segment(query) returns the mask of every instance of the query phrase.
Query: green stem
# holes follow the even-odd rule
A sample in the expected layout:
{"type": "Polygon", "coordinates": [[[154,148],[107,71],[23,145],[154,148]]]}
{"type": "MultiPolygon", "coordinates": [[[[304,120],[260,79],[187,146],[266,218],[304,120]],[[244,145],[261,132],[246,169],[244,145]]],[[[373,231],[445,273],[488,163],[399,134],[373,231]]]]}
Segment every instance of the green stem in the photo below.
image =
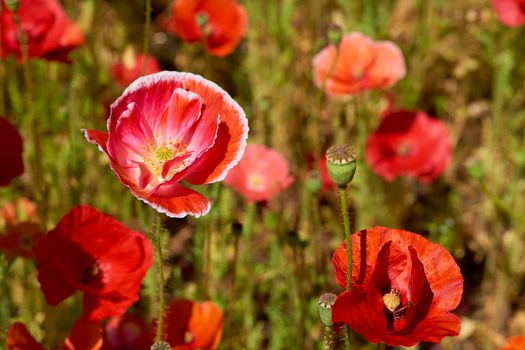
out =
{"type": "Polygon", "coordinates": [[[255,222],[257,209],[257,205],[254,201],[248,205],[246,216],[246,220],[243,226],[242,235],[244,237],[250,237],[252,234],[253,229],[255,222]]]}
{"type": "Polygon", "coordinates": [[[211,257],[212,251],[211,253],[212,237],[212,221],[210,217],[207,217],[205,222],[204,235],[204,255],[203,260],[202,281],[201,279],[202,285],[202,294],[205,299],[209,298],[209,283],[211,271],[211,257]]]}
{"type": "Polygon", "coordinates": [[[164,316],[165,300],[164,295],[165,283],[163,271],[163,255],[161,243],[162,243],[161,234],[161,217],[159,213],[157,216],[155,243],[157,259],[156,258],[157,267],[157,271],[159,284],[158,289],[158,322],[156,330],[156,341],[162,341],[163,327],[164,316]]]}
{"type": "Polygon", "coordinates": [[[142,71],[142,75],[146,74],[147,63],[147,59],[149,50],[149,37],[151,22],[151,0],[146,0],[145,15],[145,26],[144,30],[143,47],[143,53],[144,57],[142,71]]]}
{"type": "Polygon", "coordinates": [[[352,273],[352,245],[350,229],[350,221],[348,212],[347,193],[346,187],[340,187],[339,190],[340,201],[342,214],[346,244],[347,254],[348,252],[347,265],[347,274],[346,289],[349,290],[351,289],[352,273]]]}

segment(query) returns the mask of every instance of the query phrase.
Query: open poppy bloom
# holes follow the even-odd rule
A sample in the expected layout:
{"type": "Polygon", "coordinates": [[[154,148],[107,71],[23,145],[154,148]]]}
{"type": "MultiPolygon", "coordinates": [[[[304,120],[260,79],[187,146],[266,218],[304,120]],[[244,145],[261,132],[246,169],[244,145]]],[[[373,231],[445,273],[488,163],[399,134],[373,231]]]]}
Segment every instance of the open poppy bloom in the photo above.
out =
{"type": "Polygon", "coordinates": [[[194,185],[207,184],[223,180],[230,169],[237,164],[244,151],[248,130],[247,119],[241,107],[223,90],[215,84],[199,76],[190,73],[162,72],[138,79],[125,90],[122,96],[112,104],[108,125],[109,133],[92,130],[84,130],[87,139],[98,146],[108,156],[110,165],[120,180],[139,199],[149,204],[158,211],[172,217],[183,217],[189,214],[197,217],[209,213],[210,202],[201,194],[180,184],[182,180],[194,185]]]}
{"type": "Polygon", "coordinates": [[[519,336],[513,336],[507,339],[503,346],[498,349],[500,350],[521,350],[525,349],[525,335],[521,335],[519,336]]]}
{"type": "Polygon", "coordinates": [[[261,145],[249,144],[243,157],[237,166],[232,169],[225,180],[225,183],[247,198],[249,201],[256,202],[267,201],[275,197],[291,185],[294,180],[290,173],[289,165],[287,161],[281,154],[274,150],[261,145]]]}
{"type": "MultiPolygon", "coordinates": [[[[69,335],[64,342],[62,349],[65,350],[97,350],[101,348],[102,344],[102,328],[99,322],[89,321],[83,318],[79,318],[75,322],[71,330],[69,335]]],[[[6,344],[8,350],[45,350],[45,348],[33,338],[23,323],[17,322],[12,324],[8,331],[6,344]]]]}
{"type": "Polygon", "coordinates": [[[113,75],[117,82],[122,86],[127,86],[143,75],[144,63],[145,65],[145,75],[160,72],[160,67],[156,59],[152,56],[145,57],[142,53],[136,54],[131,50],[126,50],[124,53],[121,61],[115,63],[112,68],[113,75]]]}
{"type": "Polygon", "coordinates": [[[23,148],[22,138],[15,127],[14,128],[7,119],[0,117],[0,148],[2,151],[0,154],[0,187],[8,186],[13,179],[24,172],[24,168],[22,156],[23,148]]]}
{"type": "MultiPolygon", "coordinates": [[[[20,21],[21,30],[23,31],[27,46],[27,54],[29,58],[33,57],[37,57],[65,62],[68,62],[68,55],[70,51],[83,44],[84,40],[84,36],[77,26],[69,20],[64,10],[57,0],[19,0],[18,14],[20,21]]],[[[23,57],[20,42],[19,33],[14,14],[8,8],[6,4],[6,0],[1,0],[2,4],[2,10],[0,16],[0,20],[2,29],[1,34],[1,59],[11,53],[15,54],[21,61],[23,57]]]]}
{"type": "Polygon", "coordinates": [[[389,41],[379,41],[375,42],[360,32],[352,32],[344,35],[338,47],[332,43],[319,52],[313,59],[313,72],[315,85],[324,89],[327,94],[333,96],[345,96],[357,94],[369,89],[384,89],[392,86],[406,75],[406,68],[402,52],[395,44],[389,41]]]}
{"type": "Polygon", "coordinates": [[[525,0],[492,0],[492,4],[495,10],[498,17],[503,24],[509,27],[518,27],[525,24],[525,0]]]}
{"type": "Polygon", "coordinates": [[[151,345],[150,333],[147,329],[143,319],[128,313],[123,315],[114,317],[110,319],[104,328],[104,340],[102,350],[118,350],[122,349],[145,350],[149,350],[151,345]]]}
{"type": "Polygon", "coordinates": [[[153,251],[150,243],[144,235],[128,228],[114,218],[104,215],[94,208],[87,206],[79,206],[74,208],[60,220],[58,225],[39,241],[35,249],[38,271],[38,279],[47,302],[51,305],[57,305],[78,290],[84,292],[83,309],[83,316],[90,320],[98,320],[122,314],[135,302],[139,299],[138,293],[143,279],[152,262],[153,251]]]}
{"type": "Polygon", "coordinates": [[[211,55],[222,57],[226,56],[232,53],[246,33],[248,24],[248,16],[244,7],[235,0],[175,0],[173,5],[172,12],[173,16],[168,25],[168,30],[175,32],[183,40],[187,42],[204,42],[207,50],[211,55]]]}
{"type": "MultiPolygon", "coordinates": [[[[333,322],[344,322],[371,342],[383,342],[392,346],[411,346],[421,341],[439,343],[444,336],[454,336],[459,334],[461,319],[450,312],[460,303],[463,290],[463,278],[459,268],[451,255],[441,246],[411,232],[383,227],[375,227],[363,230],[352,235],[352,289],[339,295],[333,309],[332,318],[333,322]]],[[[347,263],[346,244],[342,243],[335,252],[332,260],[335,270],[338,284],[342,287],[346,287],[347,263]]]]}
{"type": "Polygon", "coordinates": [[[171,346],[173,350],[213,350],[217,349],[222,336],[223,324],[223,314],[221,310],[217,305],[210,301],[197,302],[185,299],[179,299],[172,302],[169,306],[165,315],[164,331],[165,339],[171,346]]]}
{"type": "Polygon", "coordinates": [[[422,183],[427,183],[438,177],[446,168],[452,158],[452,145],[446,125],[442,122],[429,116],[421,111],[397,110],[399,111],[387,111],[377,130],[370,135],[367,141],[365,150],[366,160],[375,173],[388,180],[392,180],[397,176],[414,176],[422,183]]]}
{"type": "Polygon", "coordinates": [[[8,223],[5,228],[5,233],[0,235],[0,252],[5,253],[8,259],[11,259],[18,256],[28,259],[34,259],[35,255],[33,250],[38,240],[43,236],[43,232],[37,224],[32,222],[25,222],[21,223],[13,224],[8,223]]]}

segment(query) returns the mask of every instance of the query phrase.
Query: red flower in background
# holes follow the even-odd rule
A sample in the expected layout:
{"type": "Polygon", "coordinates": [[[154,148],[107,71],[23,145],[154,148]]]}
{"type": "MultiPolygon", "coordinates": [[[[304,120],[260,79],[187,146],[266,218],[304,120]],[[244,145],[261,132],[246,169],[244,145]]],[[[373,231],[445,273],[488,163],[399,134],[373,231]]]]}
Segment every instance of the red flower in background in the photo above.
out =
{"type": "Polygon", "coordinates": [[[29,222],[22,222],[24,223],[13,224],[6,224],[5,233],[0,235],[0,252],[5,253],[8,259],[11,259],[18,256],[28,259],[35,259],[34,248],[37,242],[43,235],[43,233],[39,226],[35,223],[29,222]]]}
{"type": "Polygon", "coordinates": [[[217,305],[210,301],[197,302],[184,299],[174,300],[169,306],[165,315],[165,322],[164,329],[165,339],[171,346],[173,350],[213,350],[217,349],[222,336],[223,324],[223,314],[221,310],[217,305]]]}
{"type": "Polygon", "coordinates": [[[406,68],[402,52],[395,44],[389,41],[381,41],[375,42],[360,32],[353,32],[343,36],[338,48],[333,43],[319,52],[313,59],[313,72],[315,85],[322,88],[326,78],[325,90],[328,95],[341,96],[357,94],[369,89],[384,89],[390,87],[406,75],[406,68]]]}
{"type": "MultiPolygon", "coordinates": [[[[99,322],[89,321],[80,317],[75,322],[70,332],[63,345],[62,350],[97,350],[101,348],[102,344],[102,337],[101,333],[102,329],[99,322]]],[[[8,350],[45,350],[45,348],[33,338],[23,323],[16,322],[9,328],[6,345],[8,350]]]]}
{"type": "Polygon", "coordinates": [[[421,111],[397,110],[399,111],[387,111],[377,130],[368,137],[365,151],[366,159],[373,171],[388,180],[392,180],[397,176],[413,176],[423,183],[427,183],[438,177],[445,169],[452,157],[452,146],[446,125],[442,122],[429,116],[421,111]]]}
{"type": "Polygon", "coordinates": [[[8,120],[0,117],[0,148],[2,151],[0,154],[0,187],[8,186],[12,180],[24,172],[24,168],[22,156],[23,148],[22,139],[16,128],[12,126],[8,120]]]}
{"type": "MultiPolygon", "coordinates": [[[[65,12],[57,0],[20,0],[18,12],[21,28],[24,34],[28,50],[28,57],[39,57],[51,60],[67,62],[69,52],[84,43],[84,37],[82,33],[74,23],[69,20],[65,12]]],[[[14,14],[8,8],[5,0],[2,0],[2,10],[0,16],[0,20],[2,29],[1,34],[1,58],[6,57],[10,53],[14,54],[21,60],[23,55],[21,50],[19,33],[14,14]]]]}
{"type": "Polygon", "coordinates": [[[122,86],[127,86],[143,75],[146,75],[160,72],[160,67],[156,59],[152,56],[147,56],[146,59],[142,53],[136,54],[131,50],[126,50],[121,61],[115,63],[112,68],[113,75],[117,82],[122,86]],[[146,61],[146,65],[145,74],[143,74],[144,65],[144,61],[146,61]]]}
{"type": "Polygon", "coordinates": [[[506,342],[504,344],[499,350],[521,350],[525,349],[525,335],[521,335],[519,336],[515,336],[508,338],[506,342]]]}
{"type": "Polygon", "coordinates": [[[183,40],[187,42],[204,42],[209,53],[215,56],[223,57],[233,52],[247,31],[248,21],[248,16],[244,7],[235,0],[175,0],[173,5],[172,12],[173,16],[168,26],[168,30],[175,32],[183,40]],[[199,25],[199,20],[204,22],[199,25]]]}
{"type": "Polygon", "coordinates": [[[172,217],[183,217],[189,214],[197,217],[206,214],[210,208],[210,202],[199,193],[180,184],[181,179],[193,185],[207,184],[223,180],[231,168],[235,166],[244,152],[248,130],[247,119],[241,107],[223,90],[215,84],[197,75],[177,72],[162,72],[138,79],[124,91],[123,95],[112,104],[108,125],[109,133],[92,130],[85,130],[86,138],[97,145],[108,156],[110,165],[120,180],[139,199],[149,204],[158,211],[172,217]]]}
{"type": "Polygon", "coordinates": [[[14,225],[23,222],[28,221],[32,222],[36,221],[36,204],[27,198],[25,197],[19,197],[13,203],[9,202],[4,204],[0,209],[0,227],[8,224],[14,225]]]}
{"type": "Polygon", "coordinates": [[[525,0],[492,0],[492,3],[497,15],[502,23],[507,26],[512,27],[518,27],[525,24],[525,0]]]}
{"type": "Polygon", "coordinates": [[[290,174],[289,165],[287,161],[281,154],[274,150],[261,145],[250,144],[246,148],[245,154],[237,166],[232,169],[225,180],[225,183],[246,197],[250,201],[258,202],[263,201],[267,201],[275,197],[291,185],[294,179],[290,174]]]}
{"type": "Polygon", "coordinates": [[[124,315],[111,318],[104,328],[104,340],[102,350],[118,350],[122,349],[145,350],[150,349],[151,344],[150,333],[147,329],[143,319],[128,313],[124,314],[124,315]]]}
{"type": "Polygon", "coordinates": [[[83,308],[84,316],[90,320],[99,320],[124,313],[138,298],[141,282],[152,263],[152,247],[145,236],[128,228],[115,219],[101,213],[93,207],[80,206],[73,209],[63,217],[57,226],[41,239],[35,249],[38,269],[38,279],[47,302],[51,305],[56,305],[78,290],[84,292],[83,308]]]}
{"type": "MultiPolygon", "coordinates": [[[[334,322],[344,322],[371,342],[383,342],[392,346],[411,346],[421,341],[439,343],[444,336],[453,336],[459,334],[461,319],[449,312],[459,304],[463,290],[463,279],[460,270],[453,257],[441,246],[411,232],[383,227],[375,227],[352,234],[352,289],[339,295],[333,309],[332,318],[334,322]]],[[[335,252],[332,260],[334,265],[338,284],[342,287],[346,287],[347,259],[346,245],[343,243],[335,252]]]]}

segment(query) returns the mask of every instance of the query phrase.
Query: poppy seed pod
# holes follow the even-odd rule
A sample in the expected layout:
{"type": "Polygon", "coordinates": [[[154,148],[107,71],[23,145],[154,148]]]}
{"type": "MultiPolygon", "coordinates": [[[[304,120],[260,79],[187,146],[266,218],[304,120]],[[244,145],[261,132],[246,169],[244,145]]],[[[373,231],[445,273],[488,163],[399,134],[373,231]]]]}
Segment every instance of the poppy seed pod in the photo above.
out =
{"type": "Polygon", "coordinates": [[[328,327],[332,326],[333,322],[332,321],[332,306],[335,304],[337,297],[335,294],[329,293],[325,293],[319,298],[318,302],[319,308],[318,306],[320,318],[323,324],[328,327]]]}
{"type": "Polygon", "coordinates": [[[171,347],[167,342],[163,341],[157,341],[159,342],[155,342],[151,347],[151,350],[170,350],[171,348],[171,347]]]}
{"type": "Polygon", "coordinates": [[[356,168],[356,162],[357,156],[353,149],[348,145],[336,145],[329,148],[326,153],[328,173],[333,181],[335,183],[340,187],[346,187],[352,180],[354,176],[356,168]]]}

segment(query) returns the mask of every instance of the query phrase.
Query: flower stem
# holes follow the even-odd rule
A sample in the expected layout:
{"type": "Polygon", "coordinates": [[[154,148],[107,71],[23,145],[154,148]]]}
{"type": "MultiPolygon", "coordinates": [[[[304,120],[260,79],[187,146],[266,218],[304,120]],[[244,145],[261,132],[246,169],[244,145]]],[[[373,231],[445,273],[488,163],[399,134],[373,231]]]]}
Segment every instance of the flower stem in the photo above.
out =
{"type": "Polygon", "coordinates": [[[255,222],[256,214],[257,210],[257,206],[255,202],[253,202],[248,205],[245,222],[243,226],[242,235],[244,237],[249,237],[253,234],[252,233],[255,222]]]}
{"type": "Polygon", "coordinates": [[[347,256],[348,256],[347,261],[347,274],[346,289],[349,290],[351,289],[352,273],[352,245],[350,229],[350,221],[348,211],[347,195],[347,191],[346,187],[339,187],[339,192],[341,207],[344,229],[345,238],[346,242],[347,256]]]}
{"type": "Polygon", "coordinates": [[[151,0],[146,0],[145,15],[145,25],[144,29],[143,48],[143,53],[144,57],[142,71],[142,75],[146,75],[147,64],[148,60],[147,60],[149,49],[149,37],[151,22],[151,0]]]}
{"type": "Polygon", "coordinates": [[[165,305],[164,293],[164,289],[165,284],[163,272],[163,255],[161,243],[161,217],[159,213],[157,216],[155,243],[156,253],[157,257],[156,261],[157,265],[158,283],[159,281],[158,292],[158,322],[156,330],[156,341],[162,340],[164,315],[163,316],[165,305]]]}

